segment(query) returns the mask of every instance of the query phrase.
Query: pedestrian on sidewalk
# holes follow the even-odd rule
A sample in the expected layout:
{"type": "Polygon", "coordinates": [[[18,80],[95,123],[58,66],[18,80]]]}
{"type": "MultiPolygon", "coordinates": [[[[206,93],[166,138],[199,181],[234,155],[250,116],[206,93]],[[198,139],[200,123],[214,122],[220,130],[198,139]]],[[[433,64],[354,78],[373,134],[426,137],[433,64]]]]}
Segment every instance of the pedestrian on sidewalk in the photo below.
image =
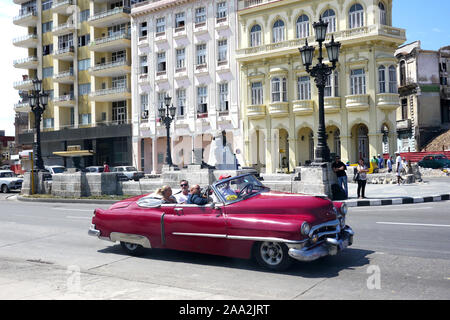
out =
{"type": "Polygon", "coordinates": [[[387,165],[388,171],[390,174],[392,171],[393,161],[393,157],[391,156],[390,155],[387,161],[387,165]]]}
{"type": "Polygon", "coordinates": [[[104,169],[103,172],[110,172],[110,170],[109,166],[106,161],[105,161],[103,165],[104,169]]]}
{"type": "Polygon", "coordinates": [[[372,159],[370,160],[370,164],[373,168],[373,173],[377,173],[378,171],[378,160],[376,156],[374,155],[372,159]]]}
{"type": "Polygon", "coordinates": [[[336,156],[335,158],[335,162],[332,163],[332,168],[333,170],[336,174],[338,182],[339,187],[343,189],[345,193],[345,197],[348,198],[348,184],[346,172],[346,166],[341,160],[340,156],[336,156]]]}
{"type": "Polygon", "coordinates": [[[405,180],[401,177],[402,170],[403,168],[402,159],[399,152],[396,152],[397,157],[396,158],[396,169],[397,181],[398,185],[400,185],[400,181],[404,182],[403,181],[405,180]]]}
{"type": "Polygon", "coordinates": [[[383,157],[379,154],[378,155],[378,165],[379,169],[380,169],[384,168],[384,161],[383,157]]]}
{"type": "Polygon", "coordinates": [[[361,199],[366,198],[365,195],[365,188],[367,180],[367,172],[369,171],[366,165],[365,164],[363,159],[360,159],[358,163],[357,170],[357,176],[358,174],[357,180],[358,186],[357,191],[357,195],[358,199],[361,199]]]}

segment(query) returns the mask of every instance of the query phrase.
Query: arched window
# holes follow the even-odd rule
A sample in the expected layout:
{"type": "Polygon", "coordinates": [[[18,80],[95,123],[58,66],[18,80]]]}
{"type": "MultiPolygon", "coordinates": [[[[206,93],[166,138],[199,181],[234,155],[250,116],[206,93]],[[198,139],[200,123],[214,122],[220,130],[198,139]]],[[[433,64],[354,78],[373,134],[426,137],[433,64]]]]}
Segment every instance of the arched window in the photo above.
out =
{"type": "Polygon", "coordinates": [[[387,24],[386,16],[386,12],[384,4],[381,2],[379,2],[378,7],[379,7],[380,19],[380,24],[385,25],[387,24]]]}
{"type": "Polygon", "coordinates": [[[285,38],[284,33],[285,35],[284,26],[285,26],[283,21],[282,20],[278,20],[274,23],[273,28],[273,42],[275,43],[280,42],[285,40],[285,38]]]}
{"type": "Polygon", "coordinates": [[[364,11],[362,5],[358,4],[354,4],[350,9],[349,14],[349,27],[350,29],[357,28],[364,26],[364,11]]]}
{"type": "Polygon", "coordinates": [[[251,28],[250,35],[250,47],[256,47],[261,45],[261,26],[259,25],[255,25],[251,28]]]}
{"type": "Polygon", "coordinates": [[[398,93],[397,83],[396,68],[395,66],[391,65],[389,68],[389,92],[392,93],[398,93]]]}
{"type": "Polygon", "coordinates": [[[385,66],[380,66],[378,69],[378,77],[379,89],[379,93],[385,93],[386,91],[386,83],[385,70],[385,66]]]}
{"type": "Polygon", "coordinates": [[[330,9],[328,9],[322,14],[322,18],[325,22],[329,22],[328,23],[327,33],[336,32],[336,16],[334,10],[330,9]]]}
{"type": "Polygon", "coordinates": [[[309,36],[309,20],[308,16],[304,15],[302,15],[297,19],[296,28],[297,34],[297,38],[304,38],[309,36]]]}
{"type": "Polygon", "coordinates": [[[287,85],[286,78],[274,77],[271,81],[271,86],[272,102],[286,102],[287,100],[287,85]]]}

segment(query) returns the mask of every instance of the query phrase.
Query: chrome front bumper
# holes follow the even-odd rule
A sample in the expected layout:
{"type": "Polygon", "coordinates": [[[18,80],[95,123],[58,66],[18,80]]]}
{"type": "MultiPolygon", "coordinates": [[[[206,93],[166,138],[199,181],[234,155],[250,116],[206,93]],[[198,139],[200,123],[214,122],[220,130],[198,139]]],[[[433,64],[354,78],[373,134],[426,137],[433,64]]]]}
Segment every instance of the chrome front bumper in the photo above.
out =
{"type": "Polygon", "coordinates": [[[305,247],[301,248],[303,249],[290,248],[288,252],[289,256],[297,260],[307,262],[315,260],[325,256],[332,255],[336,255],[340,251],[351,245],[352,245],[354,232],[349,226],[345,226],[345,228],[339,233],[337,238],[327,238],[321,243],[313,246],[305,247]]]}

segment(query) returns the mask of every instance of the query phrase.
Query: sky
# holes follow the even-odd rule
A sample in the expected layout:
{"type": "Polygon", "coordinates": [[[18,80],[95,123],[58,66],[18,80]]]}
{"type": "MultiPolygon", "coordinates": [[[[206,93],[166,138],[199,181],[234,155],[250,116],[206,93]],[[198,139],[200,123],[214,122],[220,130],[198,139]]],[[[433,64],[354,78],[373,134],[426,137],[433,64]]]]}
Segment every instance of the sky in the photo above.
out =
{"type": "MultiPolygon", "coordinates": [[[[396,27],[406,29],[407,43],[419,40],[421,41],[421,48],[429,50],[437,50],[444,46],[450,45],[450,0],[394,0],[393,9],[393,26],[396,27]]],[[[21,80],[21,76],[24,70],[13,68],[12,61],[26,56],[26,49],[16,47],[12,45],[12,39],[20,36],[25,35],[25,28],[13,25],[12,18],[18,14],[20,5],[14,4],[12,0],[0,0],[0,43],[2,47],[0,49],[0,130],[5,130],[6,135],[14,136],[14,112],[13,105],[19,101],[18,91],[13,88],[13,82],[21,80]]]]}

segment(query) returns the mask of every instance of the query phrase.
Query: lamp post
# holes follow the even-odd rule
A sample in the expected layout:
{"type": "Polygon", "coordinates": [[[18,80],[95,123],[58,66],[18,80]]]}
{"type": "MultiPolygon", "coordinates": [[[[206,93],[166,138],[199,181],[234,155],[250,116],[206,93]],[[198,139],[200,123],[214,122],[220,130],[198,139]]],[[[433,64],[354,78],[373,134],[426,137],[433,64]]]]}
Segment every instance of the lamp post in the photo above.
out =
{"type": "Polygon", "coordinates": [[[31,92],[28,96],[30,102],[30,106],[35,118],[35,126],[36,130],[35,134],[34,141],[36,148],[36,168],[40,170],[44,170],[44,163],[42,157],[41,151],[40,132],[40,124],[42,116],[45,110],[48,103],[48,93],[44,93],[42,87],[42,80],[34,79],[33,82],[34,90],[31,90],[31,92]]]}
{"type": "Polygon", "coordinates": [[[170,141],[170,128],[171,122],[175,119],[176,109],[177,108],[173,106],[173,103],[171,107],[171,100],[172,98],[170,96],[166,95],[164,99],[164,101],[165,107],[161,106],[158,108],[159,116],[161,120],[164,124],[166,128],[167,136],[167,141],[166,160],[167,164],[171,167],[173,166],[171,154],[170,141]]]}
{"type": "Polygon", "coordinates": [[[323,63],[323,42],[325,41],[328,22],[323,21],[320,16],[319,21],[313,24],[316,40],[319,44],[319,51],[318,64],[311,68],[313,58],[315,50],[314,46],[309,46],[307,40],[305,46],[299,49],[302,59],[303,64],[306,68],[306,70],[315,80],[319,95],[319,116],[318,139],[318,143],[315,152],[315,156],[314,163],[319,163],[330,162],[330,151],[327,145],[325,127],[324,104],[324,91],[326,83],[328,77],[336,67],[339,55],[340,43],[334,41],[333,35],[330,43],[325,44],[329,60],[333,64],[330,66],[323,63]]]}

